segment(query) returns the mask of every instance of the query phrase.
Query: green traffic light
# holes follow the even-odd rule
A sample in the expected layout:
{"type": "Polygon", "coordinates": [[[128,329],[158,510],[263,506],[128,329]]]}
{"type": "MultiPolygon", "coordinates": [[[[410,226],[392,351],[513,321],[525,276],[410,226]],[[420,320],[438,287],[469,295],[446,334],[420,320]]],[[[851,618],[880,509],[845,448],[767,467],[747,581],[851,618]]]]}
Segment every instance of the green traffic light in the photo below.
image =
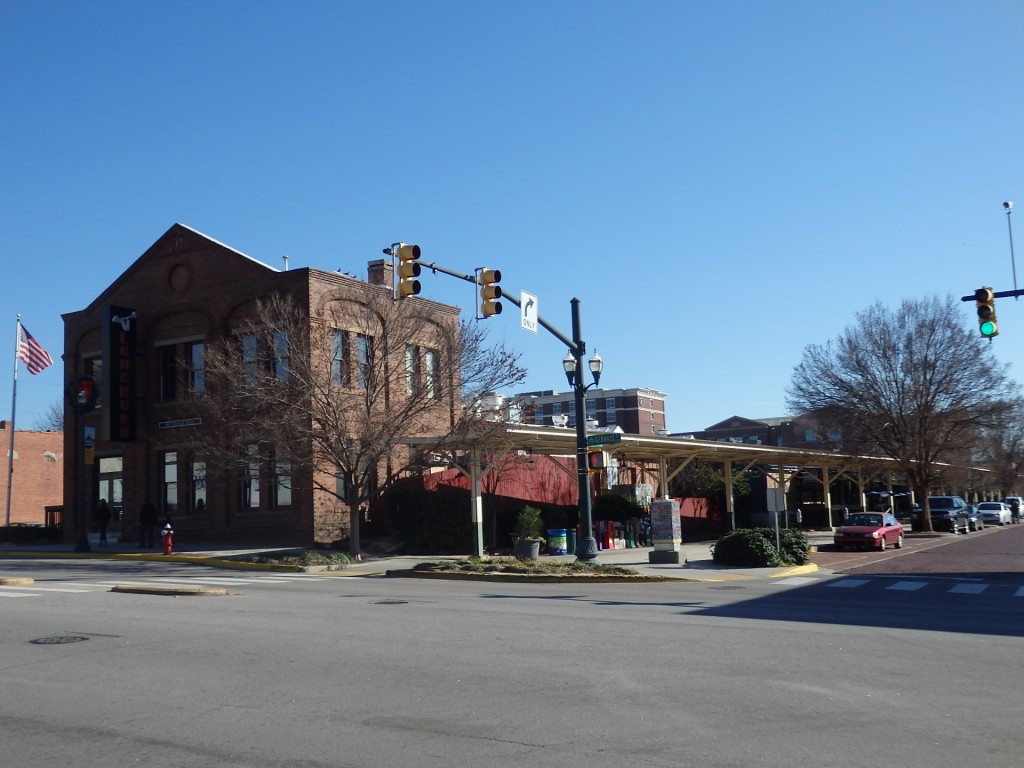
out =
{"type": "Polygon", "coordinates": [[[991,321],[984,321],[980,323],[979,328],[980,332],[983,337],[990,338],[998,335],[998,331],[996,323],[991,321]]]}

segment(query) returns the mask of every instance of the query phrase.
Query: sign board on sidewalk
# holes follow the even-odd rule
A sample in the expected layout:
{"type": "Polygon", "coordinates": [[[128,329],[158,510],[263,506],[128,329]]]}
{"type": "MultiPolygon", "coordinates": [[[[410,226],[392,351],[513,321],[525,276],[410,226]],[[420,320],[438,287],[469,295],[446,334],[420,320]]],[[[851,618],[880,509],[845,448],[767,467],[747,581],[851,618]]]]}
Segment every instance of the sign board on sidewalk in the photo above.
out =
{"type": "Polygon", "coordinates": [[[521,327],[524,329],[533,333],[537,333],[538,317],[538,306],[536,297],[525,292],[521,292],[520,297],[521,301],[520,305],[521,309],[521,327]]]}
{"type": "Polygon", "coordinates": [[[587,443],[588,447],[598,446],[617,443],[621,442],[621,433],[606,433],[604,434],[598,434],[587,436],[587,443]]]}

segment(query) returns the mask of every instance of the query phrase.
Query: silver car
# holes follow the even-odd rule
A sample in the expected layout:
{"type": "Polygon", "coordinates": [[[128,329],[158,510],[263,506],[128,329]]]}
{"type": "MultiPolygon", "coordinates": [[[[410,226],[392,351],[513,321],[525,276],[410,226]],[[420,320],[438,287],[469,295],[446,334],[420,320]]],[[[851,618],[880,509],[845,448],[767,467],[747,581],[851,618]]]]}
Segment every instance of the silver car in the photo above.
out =
{"type": "Polygon", "coordinates": [[[995,524],[1002,526],[1011,523],[1011,511],[1009,507],[1002,502],[982,502],[977,505],[978,509],[982,516],[983,520],[986,525],[995,524]]]}

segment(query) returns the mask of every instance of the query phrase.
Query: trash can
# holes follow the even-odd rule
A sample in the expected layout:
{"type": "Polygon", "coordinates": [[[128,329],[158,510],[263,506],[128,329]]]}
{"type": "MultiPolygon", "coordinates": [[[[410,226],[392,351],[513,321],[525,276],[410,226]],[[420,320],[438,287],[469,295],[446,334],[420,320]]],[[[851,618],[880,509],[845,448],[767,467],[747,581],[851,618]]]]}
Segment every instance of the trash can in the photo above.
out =
{"type": "Polygon", "coordinates": [[[547,529],[548,549],[548,555],[564,555],[568,553],[567,544],[567,529],[547,529]]]}
{"type": "Polygon", "coordinates": [[[567,529],[567,553],[571,554],[575,554],[577,549],[577,533],[575,528],[567,529]]]}

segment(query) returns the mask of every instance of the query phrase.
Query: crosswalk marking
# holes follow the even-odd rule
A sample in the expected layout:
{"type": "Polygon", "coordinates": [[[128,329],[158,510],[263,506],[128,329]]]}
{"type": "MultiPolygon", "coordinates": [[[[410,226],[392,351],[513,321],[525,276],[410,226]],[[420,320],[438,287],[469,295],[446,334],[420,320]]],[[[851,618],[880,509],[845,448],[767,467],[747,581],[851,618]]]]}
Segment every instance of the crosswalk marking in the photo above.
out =
{"type": "Polygon", "coordinates": [[[45,593],[64,593],[73,594],[86,593],[99,589],[107,591],[116,586],[155,587],[181,588],[211,586],[243,587],[250,585],[292,584],[302,582],[328,584],[332,582],[314,574],[275,574],[270,576],[254,575],[249,577],[185,576],[179,578],[171,577],[156,577],[140,579],[114,579],[91,582],[46,582],[54,586],[45,586],[38,583],[30,586],[20,586],[0,585],[0,597],[38,597],[45,593]]]}
{"type": "Polygon", "coordinates": [[[840,580],[831,582],[826,586],[838,588],[853,588],[862,586],[871,582],[867,579],[842,579],[840,580]]]}
{"type": "Polygon", "coordinates": [[[928,582],[920,581],[899,581],[887,587],[886,589],[898,591],[916,591],[922,589],[928,585],[928,582]]]}
{"type": "Polygon", "coordinates": [[[948,591],[952,593],[973,594],[979,594],[987,589],[989,585],[974,583],[958,583],[948,591]]]}

